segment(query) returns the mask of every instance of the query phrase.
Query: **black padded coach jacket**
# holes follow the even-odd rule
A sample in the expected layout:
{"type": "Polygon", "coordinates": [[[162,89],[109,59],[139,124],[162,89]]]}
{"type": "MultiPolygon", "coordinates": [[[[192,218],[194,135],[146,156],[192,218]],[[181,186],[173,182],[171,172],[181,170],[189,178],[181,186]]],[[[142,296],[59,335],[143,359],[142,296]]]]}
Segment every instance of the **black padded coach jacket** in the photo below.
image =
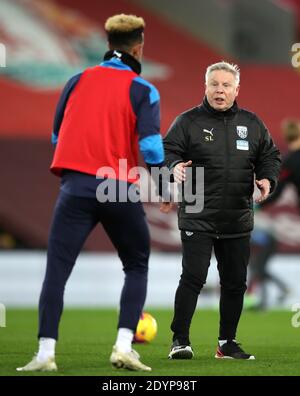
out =
{"type": "MultiPolygon", "coordinates": [[[[189,213],[185,210],[188,204],[184,199],[178,205],[178,211],[179,229],[194,232],[203,232],[210,235],[222,238],[243,236],[249,234],[253,227],[253,205],[254,177],[259,180],[266,178],[271,181],[271,192],[275,188],[280,170],[281,162],[280,154],[263,122],[253,113],[239,108],[236,102],[231,108],[224,112],[213,109],[205,97],[202,105],[193,108],[183,113],[175,119],[164,139],[165,164],[171,171],[178,162],[192,160],[192,184],[196,181],[195,172],[196,166],[204,168],[204,209],[198,213],[189,213]]],[[[197,186],[193,185],[194,191],[197,186]]]]}

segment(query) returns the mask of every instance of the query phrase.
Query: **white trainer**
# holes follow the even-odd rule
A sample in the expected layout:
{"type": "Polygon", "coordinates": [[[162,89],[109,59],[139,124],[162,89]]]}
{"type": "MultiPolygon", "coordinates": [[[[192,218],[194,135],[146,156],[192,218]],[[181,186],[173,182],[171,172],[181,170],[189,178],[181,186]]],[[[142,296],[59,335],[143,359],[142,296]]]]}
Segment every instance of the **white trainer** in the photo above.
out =
{"type": "Polygon", "coordinates": [[[46,360],[41,362],[37,360],[37,356],[34,356],[32,360],[26,365],[24,367],[20,367],[15,370],[20,371],[57,371],[57,366],[55,362],[54,357],[51,357],[46,360]]]}
{"type": "Polygon", "coordinates": [[[132,349],[132,351],[130,352],[125,353],[118,350],[116,346],[113,346],[112,355],[111,353],[110,360],[111,364],[116,368],[122,368],[130,370],[139,371],[152,371],[151,367],[149,367],[143,364],[140,360],[140,355],[136,351],[132,349]]]}

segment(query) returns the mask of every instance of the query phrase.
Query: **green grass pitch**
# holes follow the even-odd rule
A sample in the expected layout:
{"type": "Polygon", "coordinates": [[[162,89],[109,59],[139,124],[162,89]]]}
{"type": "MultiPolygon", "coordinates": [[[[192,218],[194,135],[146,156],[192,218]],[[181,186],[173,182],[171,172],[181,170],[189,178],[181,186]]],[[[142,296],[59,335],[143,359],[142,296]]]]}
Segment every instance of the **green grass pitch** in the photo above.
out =
{"type": "Polygon", "coordinates": [[[60,327],[60,339],[57,345],[56,354],[56,359],[59,369],[58,373],[16,373],[15,368],[28,362],[37,348],[36,332],[37,324],[37,310],[25,310],[7,309],[6,328],[0,328],[0,375],[15,376],[41,375],[78,376],[135,376],[139,375],[160,376],[229,376],[233,375],[244,376],[261,375],[265,376],[300,375],[300,328],[294,328],[291,324],[292,312],[271,311],[267,312],[244,312],[239,326],[238,339],[246,351],[256,355],[256,361],[216,360],[214,356],[216,344],[219,316],[217,311],[197,310],[194,317],[191,332],[191,338],[195,355],[194,359],[186,361],[169,361],[167,357],[170,345],[171,334],[169,327],[172,316],[172,310],[161,310],[147,309],[158,321],[158,335],[151,344],[137,344],[136,349],[141,355],[144,362],[152,367],[153,371],[149,373],[140,373],[113,369],[108,361],[116,335],[117,310],[93,309],[65,310],[60,327]]]}

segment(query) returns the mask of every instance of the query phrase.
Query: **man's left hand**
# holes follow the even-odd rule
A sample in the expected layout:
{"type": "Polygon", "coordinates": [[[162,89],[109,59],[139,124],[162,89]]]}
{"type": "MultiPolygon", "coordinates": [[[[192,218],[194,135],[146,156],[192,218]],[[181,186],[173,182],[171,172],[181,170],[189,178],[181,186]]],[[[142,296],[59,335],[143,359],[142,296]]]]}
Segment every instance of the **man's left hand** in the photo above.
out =
{"type": "Polygon", "coordinates": [[[261,193],[260,197],[259,197],[254,201],[257,203],[264,202],[262,201],[266,200],[270,193],[270,186],[271,188],[270,181],[267,179],[263,179],[261,180],[256,180],[256,184],[259,189],[261,193]]]}

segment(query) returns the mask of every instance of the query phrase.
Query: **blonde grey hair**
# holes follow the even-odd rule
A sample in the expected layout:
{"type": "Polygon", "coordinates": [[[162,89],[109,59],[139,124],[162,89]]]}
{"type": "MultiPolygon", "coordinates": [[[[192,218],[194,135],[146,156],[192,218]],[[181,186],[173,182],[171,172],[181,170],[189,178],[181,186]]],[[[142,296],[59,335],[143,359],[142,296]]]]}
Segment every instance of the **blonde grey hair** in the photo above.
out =
{"type": "Polygon", "coordinates": [[[216,70],[223,70],[229,72],[233,74],[237,85],[239,85],[240,79],[240,70],[238,66],[239,65],[229,63],[225,61],[221,61],[221,62],[216,63],[209,66],[207,68],[205,76],[205,83],[207,84],[210,73],[216,70]]]}
{"type": "Polygon", "coordinates": [[[144,39],[143,32],[144,32],[145,24],[144,19],[140,17],[133,15],[119,14],[108,18],[105,24],[105,28],[107,35],[109,45],[111,49],[117,49],[129,52],[134,45],[143,43],[144,39]]]}

